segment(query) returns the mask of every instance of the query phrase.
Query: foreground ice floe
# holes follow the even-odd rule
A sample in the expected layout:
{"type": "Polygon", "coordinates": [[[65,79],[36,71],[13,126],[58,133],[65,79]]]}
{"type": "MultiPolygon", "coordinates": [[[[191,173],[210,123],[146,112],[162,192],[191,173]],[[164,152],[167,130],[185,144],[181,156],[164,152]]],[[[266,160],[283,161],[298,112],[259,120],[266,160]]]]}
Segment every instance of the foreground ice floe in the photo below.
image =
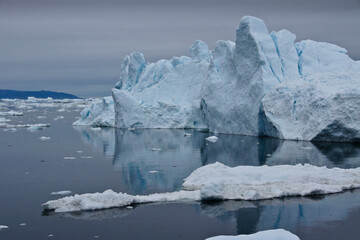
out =
{"type": "Polygon", "coordinates": [[[8,229],[9,227],[5,225],[0,225],[0,231],[4,229],[8,229]]]}
{"type": "Polygon", "coordinates": [[[300,165],[260,166],[256,167],[250,166],[241,166],[232,168],[219,163],[215,163],[201,167],[196,170],[185,179],[183,185],[183,190],[175,192],[144,195],[131,195],[124,193],[117,193],[110,190],[100,193],[76,195],[50,201],[43,204],[44,209],[59,212],[102,209],[116,207],[123,207],[134,204],[156,202],[223,200],[256,200],[267,199],[290,196],[304,196],[318,194],[327,194],[341,192],[345,190],[360,187],[360,168],[352,169],[341,169],[337,168],[329,169],[325,167],[317,167],[310,165],[300,165]]]}
{"type": "Polygon", "coordinates": [[[252,234],[248,235],[228,236],[217,236],[205,239],[208,240],[301,240],[298,237],[290,232],[283,229],[275,229],[277,230],[272,230],[262,231],[252,234]]]}
{"type": "Polygon", "coordinates": [[[203,41],[195,41],[189,49],[191,57],[174,57],[168,61],[163,59],[153,63],[147,63],[143,54],[135,52],[125,57],[121,68],[120,79],[112,91],[112,99],[107,97],[85,109],[76,125],[113,126],[120,128],[188,128],[205,129],[211,132],[275,137],[285,139],[329,141],[360,141],[360,87],[358,83],[360,78],[360,62],[351,59],[344,48],[328,43],[307,40],[296,42],[296,35],[286,30],[270,33],[262,20],[255,17],[244,16],[241,20],[237,30],[235,42],[219,40],[212,52],[203,41]]]}

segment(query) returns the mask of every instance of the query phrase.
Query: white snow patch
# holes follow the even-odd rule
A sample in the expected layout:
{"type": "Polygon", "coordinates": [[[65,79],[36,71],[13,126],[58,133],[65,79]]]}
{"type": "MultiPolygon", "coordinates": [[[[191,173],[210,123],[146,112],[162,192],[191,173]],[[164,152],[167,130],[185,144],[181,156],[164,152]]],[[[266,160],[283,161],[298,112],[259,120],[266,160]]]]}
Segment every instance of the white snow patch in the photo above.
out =
{"type": "Polygon", "coordinates": [[[300,238],[290,232],[283,229],[277,229],[275,230],[270,230],[262,231],[252,234],[247,235],[227,236],[221,235],[223,236],[217,236],[205,239],[208,240],[300,240],[300,238]]]}

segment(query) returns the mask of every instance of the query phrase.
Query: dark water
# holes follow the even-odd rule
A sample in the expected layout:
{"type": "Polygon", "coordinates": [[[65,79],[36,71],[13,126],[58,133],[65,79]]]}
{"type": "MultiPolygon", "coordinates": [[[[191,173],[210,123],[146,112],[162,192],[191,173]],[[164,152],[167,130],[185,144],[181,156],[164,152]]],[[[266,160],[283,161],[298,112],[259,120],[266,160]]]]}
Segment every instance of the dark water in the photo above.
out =
{"type": "Polygon", "coordinates": [[[41,203],[59,197],[50,195],[52,191],[70,190],[74,193],[101,192],[107,189],[135,194],[145,194],[178,190],[181,186],[182,180],[198,167],[218,161],[230,166],[247,165],[268,165],[309,163],[314,165],[331,167],[352,168],[360,166],[360,145],[354,144],[294,142],[267,138],[248,137],[232,135],[219,135],[220,140],[215,143],[206,142],[205,138],[211,134],[190,130],[139,130],[133,131],[114,129],[104,129],[100,131],[70,126],[79,112],[61,112],[41,110],[26,114],[22,117],[11,117],[13,124],[20,121],[24,123],[51,123],[51,127],[39,131],[31,132],[25,129],[20,129],[16,132],[6,132],[0,129],[0,225],[6,225],[10,228],[0,232],[0,239],[93,239],[97,237],[101,239],[202,239],[216,235],[225,234],[235,235],[252,233],[263,230],[281,228],[291,231],[302,239],[359,239],[360,230],[357,226],[360,221],[360,190],[353,191],[314,198],[291,198],[252,202],[242,201],[230,201],[215,203],[181,203],[140,205],[132,209],[115,209],[62,214],[42,213],[41,203]],[[41,136],[51,137],[50,141],[40,141],[41,136]],[[63,115],[64,119],[52,120],[59,115],[63,115]],[[46,119],[36,119],[38,115],[46,116],[46,119]],[[191,133],[192,137],[184,137],[185,132],[191,133]],[[77,157],[72,160],[67,160],[63,157],[77,157]],[[161,148],[161,151],[152,151],[153,148],[161,148]],[[149,173],[155,169],[159,173],[149,173]]]}

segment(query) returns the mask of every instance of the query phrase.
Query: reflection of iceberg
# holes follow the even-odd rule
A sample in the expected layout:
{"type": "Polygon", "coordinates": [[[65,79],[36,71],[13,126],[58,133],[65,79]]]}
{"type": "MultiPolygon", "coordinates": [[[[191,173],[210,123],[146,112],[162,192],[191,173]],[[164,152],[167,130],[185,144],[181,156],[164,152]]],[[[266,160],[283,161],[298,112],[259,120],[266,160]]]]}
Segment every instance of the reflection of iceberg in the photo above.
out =
{"type": "Polygon", "coordinates": [[[85,127],[74,127],[80,133],[84,142],[103,151],[106,156],[113,156],[113,169],[121,172],[123,183],[126,187],[126,191],[132,194],[144,194],[156,192],[172,191],[180,189],[183,179],[198,167],[219,161],[228,166],[250,165],[254,166],[265,165],[271,165],[307,163],[318,166],[337,167],[347,168],[360,166],[360,146],[356,144],[340,143],[314,143],[299,141],[286,141],[270,138],[262,138],[233,135],[218,135],[219,139],[216,143],[211,143],[204,140],[210,134],[193,130],[145,129],[138,129],[133,131],[121,129],[104,128],[100,131],[95,131],[85,127]],[[184,136],[185,132],[192,133],[191,137],[184,136]],[[162,151],[150,151],[154,148],[160,148],[162,151]],[[336,153],[337,161],[331,156],[336,153]]]}
{"type": "Polygon", "coordinates": [[[299,141],[282,141],[280,145],[272,155],[267,158],[266,165],[292,164],[291,165],[300,163],[303,164],[308,163],[312,165],[319,166],[335,167],[348,168],[354,168],[360,166],[360,144],[346,143],[314,142],[314,143],[299,141]]]}
{"type": "Polygon", "coordinates": [[[89,145],[90,145],[96,149],[100,149],[106,156],[112,156],[114,155],[115,143],[115,129],[111,128],[102,128],[101,131],[94,131],[89,127],[75,126],[72,127],[80,133],[81,133],[81,137],[83,142],[89,145]]]}
{"type": "Polygon", "coordinates": [[[319,199],[313,198],[291,198],[270,200],[253,202],[239,201],[219,202],[215,204],[211,204],[201,203],[201,212],[208,216],[222,219],[225,221],[232,221],[236,220],[237,224],[237,230],[238,234],[243,234],[270,229],[283,228],[290,231],[295,232],[299,226],[309,227],[313,227],[319,224],[323,224],[328,222],[346,220],[350,212],[360,207],[360,190],[355,190],[351,192],[350,191],[340,194],[329,195],[319,199]]]}
{"type": "Polygon", "coordinates": [[[195,169],[202,166],[200,155],[200,151],[203,147],[206,134],[192,131],[193,137],[184,137],[184,131],[180,130],[169,130],[165,129],[153,130],[140,130],[132,131],[116,129],[116,141],[115,154],[113,163],[114,169],[121,171],[123,180],[125,184],[128,188],[128,192],[137,194],[144,193],[170,191],[176,189],[180,189],[183,179],[191,173],[195,169]],[[160,151],[152,151],[153,147],[163,149],[160,151]],[[154,174],[150,171],[158,171],[154,174]]]}

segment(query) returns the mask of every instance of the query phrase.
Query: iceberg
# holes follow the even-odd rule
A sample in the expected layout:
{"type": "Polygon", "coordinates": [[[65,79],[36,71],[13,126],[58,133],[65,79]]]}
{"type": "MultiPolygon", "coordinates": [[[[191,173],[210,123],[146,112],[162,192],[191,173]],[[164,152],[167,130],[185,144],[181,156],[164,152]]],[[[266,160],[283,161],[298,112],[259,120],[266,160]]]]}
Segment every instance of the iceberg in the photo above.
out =
{"type": "Polygon", "coordinates": [[[208,240],[301,240],[298,237],[290,232],[283,229],[274,229],[276,230],[271,230],[261,231],[253,234],[247,235],[227,236],[217,236],[205,239],[208,240]]]}
{"type": "MultiPolygon", "coordinates": [[[[89,106],[82,110],[80,114],[81,118],[72,124],[75,126],[82,126],[86,125],[96,127],[113,127],[114,125],[115,114],[114,109],[114,104],[113,100],[111,96],[107,96],[109,97],[105,97],[100,100],[95,101],[89,106]]],[[[59,118],[57,117],[57,119],[61,119],[59,118]]]]}
{"type": "Polygon", "coordinates": [[[132,129],[141,128],[192,128],[205,130],[215,133],[238,134],[256,136],[267,136],[285,139],[316,141],[360,141],[360,83],[360,62],[352,60],[345,49],[333,44],[308,40],[296,42],[296,35],[287,30],[269,32],[263,20],[255,17],[245,16],[241,20],[237,30],[235,42],[221,40],[217,42],[214,50],[210,50],[204,42],[197,40],[189,48],[190,56],[173,57],[169,60],[160,60],[154,63],[147,63],[143,54],[136,52],[125,57],[121,68],[120,79],[112,90],[112,99],[106,96],[102,102],[95,103],[81,112],[81,118],[74,125],[109,126],[132,129]]]}
{"type": "Polygon", "coordinates": [[[217,162],[198,168],[185,179],[182,186],[182,190],[164,193],[157,193],[146,195],[132,195],[125,193],[117,193],[111,190],[107,190],[102,193],[95,193],[77,194],[55,200],[48,201],[42,205],[45,210],[53,210],[56,212],[70,212],[75,211],[104,209],[116,207],[124,207],[136,204],[160,202],[185,202],[221,200],[259,200],[293,196],[304,196],[335,193],[342,192],[349,189],[360,188],[360,168],[352,169],[343,169],[337,168],[329,169],[325,167],[318,167],[307,164],[303,165],[298,164],[294,166],[289,165],[269,166],[247,166],[229,167],[217,162]]]}

